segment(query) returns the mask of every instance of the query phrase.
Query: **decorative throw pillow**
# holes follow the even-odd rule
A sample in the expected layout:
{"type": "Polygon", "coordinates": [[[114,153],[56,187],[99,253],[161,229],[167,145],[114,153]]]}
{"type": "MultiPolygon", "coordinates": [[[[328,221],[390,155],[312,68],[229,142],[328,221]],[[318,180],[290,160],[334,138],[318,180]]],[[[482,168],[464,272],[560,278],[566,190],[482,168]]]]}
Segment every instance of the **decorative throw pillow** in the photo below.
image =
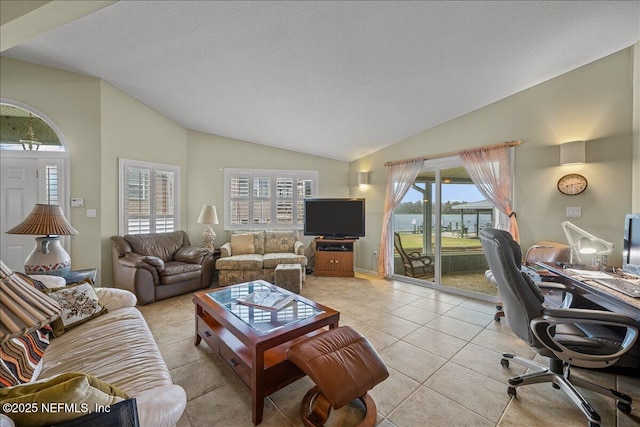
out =
{"type": "Polygon", "coordinates": [[[42,283],[45,288],[57,288],[61,287],[66,286],[66,279],[60,276],[48,275],[30,275],[29,277],[42,283]]]}
{"type": "Polygon", "coordinates": [[[54,336],[58,337],[66,331],[102,314],[106,313],[107,309],[101,305],[92,285],[92,281],[89,278],[82,281],[65,287],[45,290],[44,292],[59,303],[62,308],[61,316],[52,322],[54,336]]]}
{"type": "Polygon", "coordinates": [[[249,254],[255,254],[254,241],[254,236],[250,234],[235,234],[231,236],[231,241],[232,255],[249,254]]]}
{"type": "Polygon", "coordinates": [[[8,388],[0,389],[0,400],[4,404],[28,407],[32,405],[40,409],[51,403],[55,409],[59,403],[68,405],[70,409],[58,411],[14,411],[6,413],[18,426],[32,427],[57,424],[80,417],[101,407],[105,408],[130,397],[117,388],[101,380],[94,376],[78,372],[70,372],[32,383],[8,388]]]}
{"type": "Polygon", "coordinates": [[[294,232],[290,231],[266,231],[265,234],[265,253],[292,253],[296,239],[294,232]]]}
{"type": "Polygon", "coordinates": [[[25,281],[25,282],[39,290],[42,290],[47,289],[47,286],[41,281],[36,278],[30,276],[16,271],[16,272],[13,273],[18,276],[25,281]]]}
{"type": "Polygon", "coordinates": [[[265,238],[265,231],[254,231],[240,230],[236,230],[231,234],[248,234],[253,235],[254,241],[253,243],[254,247],[254,253],[264,255],[265,251],[265,244],[264,240],[265,238]]]}
{"type": "Polygon", "coordinates": [[[0,388],[7,387],[34,381],[38,376],[42,366],[42,359],[45,350],[49,345],[52,328],[48,325],[38,330],[32,331],[20,337],[9,339],[0,345],[0,388]]]}

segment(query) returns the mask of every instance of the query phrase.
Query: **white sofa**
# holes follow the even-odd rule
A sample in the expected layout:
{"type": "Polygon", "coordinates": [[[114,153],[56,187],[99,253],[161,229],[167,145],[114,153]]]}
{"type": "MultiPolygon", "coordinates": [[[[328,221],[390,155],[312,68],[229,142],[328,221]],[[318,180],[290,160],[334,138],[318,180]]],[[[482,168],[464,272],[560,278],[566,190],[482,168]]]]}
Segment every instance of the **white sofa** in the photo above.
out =
{"type": "MultiPolygon", "coordinates": [[[[108,309],[107,313],[94,318],[66,332],[59,337],[52,339],[44,354],[42,369],[37,380],[69,372],[80,372],[93,375],[105,382],[116,387],[136,400],[140,425],[152,427],[171,426],[175,425],[186,407],[186,394],[183,388],[173,384],[170,374],[149,328],[141,313],[135,308],[136,300],[134,294],[128,291],[114,288],[96,288],[95,290],[101,304],[108,309]]],[[[3,414],[0,425],[14,425],[11,420],[3,414]]]]}

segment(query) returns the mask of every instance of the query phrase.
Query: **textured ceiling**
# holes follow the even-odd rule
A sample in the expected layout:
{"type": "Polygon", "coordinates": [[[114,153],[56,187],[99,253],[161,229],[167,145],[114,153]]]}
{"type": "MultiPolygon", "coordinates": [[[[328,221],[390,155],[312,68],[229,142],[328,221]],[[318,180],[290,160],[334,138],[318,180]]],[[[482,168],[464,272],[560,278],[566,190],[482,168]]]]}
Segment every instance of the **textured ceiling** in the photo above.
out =
{"type": "Polygon", "coordinates": [[[540,1],[345,2],[312,2],[120,1],[2,52],[5,56],[99,77],[189,129],[351,162],[363,156],[634,44],[640,37],[640,1],[540,1]]]}

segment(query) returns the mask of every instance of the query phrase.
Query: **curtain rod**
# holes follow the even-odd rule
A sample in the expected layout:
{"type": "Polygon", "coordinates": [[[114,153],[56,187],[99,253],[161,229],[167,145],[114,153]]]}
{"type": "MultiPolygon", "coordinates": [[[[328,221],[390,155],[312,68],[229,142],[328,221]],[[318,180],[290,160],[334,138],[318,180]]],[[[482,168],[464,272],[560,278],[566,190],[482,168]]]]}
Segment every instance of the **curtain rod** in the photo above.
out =
{"type": "MultiPolygon", "coordinates": [[[[504,143],[487,146],[481,147],[474,147],[469,149],[487,149],[503,147],[514,147],[523,143],[519,140],[515,140],[513,141],[509,141],[504,143]]],[[[459,154],[459,152],[465,150],[460,150],[456,151],[452,151],[444,153],[433,155],[423,157],[424,160],[429,160],[442,158],[449,157],[459,154]]],[[[406,161],[406,160],[400,160],[385,162],[383,166],[388,166],[392,165],[406,161]]]]}

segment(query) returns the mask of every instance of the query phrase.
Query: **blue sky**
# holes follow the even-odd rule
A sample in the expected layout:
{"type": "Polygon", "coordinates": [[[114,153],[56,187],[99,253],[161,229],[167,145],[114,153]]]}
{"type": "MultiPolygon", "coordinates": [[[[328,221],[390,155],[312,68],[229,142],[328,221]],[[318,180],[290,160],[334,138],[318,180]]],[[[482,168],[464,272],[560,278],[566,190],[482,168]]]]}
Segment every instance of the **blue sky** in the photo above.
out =
{"type": "MultiPolygon", "coordinates": [[[[480,201],[485,199],[480,193],[474,184],[444,184],[442,187],[442,202],[451,201],[456,201],[473,202],[480,201]]],[[[404,202],[410,201],[414,202],[422,200],[422,194],[414,189],[410,189],[403,199],[404,202]]]]}

